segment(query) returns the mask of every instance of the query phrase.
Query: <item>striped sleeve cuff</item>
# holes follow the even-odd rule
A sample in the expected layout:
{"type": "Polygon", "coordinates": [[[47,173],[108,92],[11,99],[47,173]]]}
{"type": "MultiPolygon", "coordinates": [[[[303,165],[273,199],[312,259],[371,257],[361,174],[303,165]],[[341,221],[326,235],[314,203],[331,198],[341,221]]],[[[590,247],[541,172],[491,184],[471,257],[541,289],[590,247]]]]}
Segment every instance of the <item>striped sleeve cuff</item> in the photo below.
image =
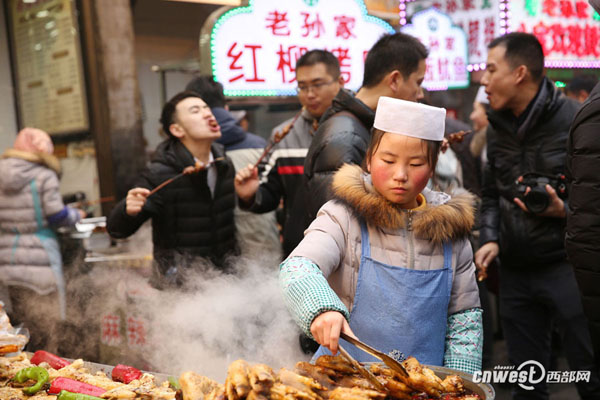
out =
{"type": "Polygon", "coordinates": [[[343,314],[348,321],[349,319],[349,313],[346,307],[329,285],[318,266],[308,259],[303,257],[293,257],[287,259],[280,265],[279,282],[284,294],[285,302],[295,321],[306,334],[312,338],[310,331],[310,327],[313,321],[317,316],[326,311],[337,311],[343,314]]]}
{"type": "Polygon", "coordinates": [[[482,310],[479,308],[472,308],[452,314],[448,317],[448,321],[445,345],[444,366],[450,368],[472,373],[481,370],[482,361],[483,339],[482,310]]]}

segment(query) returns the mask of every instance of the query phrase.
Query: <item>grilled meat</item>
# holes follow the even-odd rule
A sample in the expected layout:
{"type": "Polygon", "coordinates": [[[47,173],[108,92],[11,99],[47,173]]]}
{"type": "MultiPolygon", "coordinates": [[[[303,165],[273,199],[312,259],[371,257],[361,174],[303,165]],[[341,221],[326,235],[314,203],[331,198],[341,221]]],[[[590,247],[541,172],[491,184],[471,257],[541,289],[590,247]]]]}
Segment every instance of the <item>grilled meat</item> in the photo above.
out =
{"type": "Polygon", "coordinates": [[[237,360],[230,364],[225,384],[226,393],[229,400],[245,399],[250,392],[251,388],[248,376],[249,372],[249,366],[247,362],[243,360],[237,360]]]}

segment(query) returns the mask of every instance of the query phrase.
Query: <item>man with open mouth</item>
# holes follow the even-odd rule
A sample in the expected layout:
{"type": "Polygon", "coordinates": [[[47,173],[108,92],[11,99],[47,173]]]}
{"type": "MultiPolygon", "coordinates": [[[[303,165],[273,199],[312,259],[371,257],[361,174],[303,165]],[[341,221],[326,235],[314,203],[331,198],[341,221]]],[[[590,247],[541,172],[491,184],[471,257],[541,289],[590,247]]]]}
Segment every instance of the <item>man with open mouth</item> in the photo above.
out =
{"type": "Polygon", "coordinates": [[[185,272],[199,256],[220,269],[227,270],[226,256],[239,251],[235,237],[234,213],[235,197],[233,181],[235,172],[232,162],[225,154],[223,146],[214,141],[222,136],[220,127],[209,106],[195,92],[181,92],[168,101],[163,108],[160,120],[164,133],[169,137],[158,146],[147,169],[142,173],[137,183],[111,212],[107,224],[110,235],[115,238],[124,238],[134,234],[146,220],[152,219],[155,268],[154,283],[160,287],[167,285],[182,286],[185,281],[185,272]],[[168,185],[159,188],[160,184],[173,178],[168,185]]]}

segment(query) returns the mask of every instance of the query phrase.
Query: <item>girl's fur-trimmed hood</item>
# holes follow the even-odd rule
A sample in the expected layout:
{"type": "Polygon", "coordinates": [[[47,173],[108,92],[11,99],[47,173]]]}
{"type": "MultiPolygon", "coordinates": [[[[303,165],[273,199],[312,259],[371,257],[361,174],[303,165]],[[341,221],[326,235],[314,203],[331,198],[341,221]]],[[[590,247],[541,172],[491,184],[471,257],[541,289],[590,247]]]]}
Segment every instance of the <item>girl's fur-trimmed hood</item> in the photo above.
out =
{"type": "MultiPolygon", "coordinates": [[[[418,237],[436,242],[455,239],[467,236],[470,232],[474,223],[474,197],[469,192],[465,191],[452,197],[444,193],[434,191],[426,188],[422,193],[425,197],[427,203],[424,209],[412,211],[412,229],[418,237]]],[[[360,166],[356,165],[345,164],[335,173],[332,185],[335,199],[349,206],[359,216],[364,218],[367,222],[385,229],[395,230],[405,228],[407,210],[403,210],[377,193],[370,181],[370,175],[364,172],[360,166]]]]}

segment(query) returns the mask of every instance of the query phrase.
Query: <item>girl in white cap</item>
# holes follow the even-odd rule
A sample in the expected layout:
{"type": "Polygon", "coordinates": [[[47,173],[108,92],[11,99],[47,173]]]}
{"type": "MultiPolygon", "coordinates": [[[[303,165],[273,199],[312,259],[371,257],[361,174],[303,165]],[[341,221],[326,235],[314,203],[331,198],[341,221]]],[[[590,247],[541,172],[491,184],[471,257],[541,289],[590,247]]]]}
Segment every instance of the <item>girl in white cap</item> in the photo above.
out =
{"type": "MultiPolygon", "coordinates": [[[[398,351],[415,357],[424,364],[439,365],[471,372],[481,369],[482,334],[481,313],[471,247],[467,238],[474,221],[471,195],[466,193],[452,198],[444,193],[428,190],[426,186],[434,171],[444,131],[445,110],[416,103],[381,96],[378,105],[371,140],[362,168],[356,165],[344,165],[335,175],[332,187],[334,199],[323,206],[299,245],[280,266],[280,281],[287,304],[299,326],[321,345],[315,356],[337,352],[340,331],[347,333],[386,353],[398,351]]],[[[359,361],[377,361],[342,340],[345,349],[359,361]]]]}

